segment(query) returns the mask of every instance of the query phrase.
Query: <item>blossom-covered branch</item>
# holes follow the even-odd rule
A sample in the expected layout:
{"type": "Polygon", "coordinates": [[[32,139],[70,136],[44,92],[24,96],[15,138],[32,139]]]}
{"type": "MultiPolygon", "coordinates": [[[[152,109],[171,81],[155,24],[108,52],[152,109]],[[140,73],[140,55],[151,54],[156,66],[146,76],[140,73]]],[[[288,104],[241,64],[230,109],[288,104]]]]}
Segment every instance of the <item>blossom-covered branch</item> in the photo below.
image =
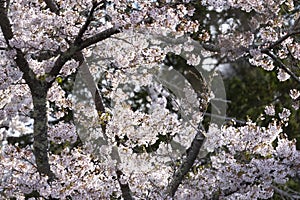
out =
{"type": "MultiPolygon", "coordinates": [[[[19,68],[23,73],[23,77],[30,88],[32,95],[34,108],[35,108],[33,116],[34,120],[34,141],[33,146],[36,159],[37,168],[40,173],[48,175],[50,179],[53,179],[54,175],[51,171],[48,159],[48,145],[47,134],[44,134],[47,132],[46,101],[47,90],[48,84],[43,81],[37,79],[32,69],[31,70],[23,52],[19,49],[15,47],[16,55],[15,62],[19,68]]],[[[5,38],[7,42],[13,37],[13,33],[6,13],[2,13],[1,16],[4,20],[1,20],[1,28],[5,38]]],[[[2,3],[5,1],[1,1],[0,13],[4,8],[2,3]]],[[[9,42],[7,45],[9,46],[9,42]]]]}
{"type": "MultiPolygon", "coordinates": [[[[132,1],[58,0],[0,1],[0,150],[0,198],[28,199],[33,198],[58,199],[268,199],[276,194],[297,199],[297,192],[286,189],[292,179],[299,177],[300,154],[287,123],[294,124],[296,113],[289,108],[295,105],[277,105],[286,93],[277,89],[268,100],[262,101],[251,108],[255,113],[260,105],[270,104],[260,113],[259,124],[249,120],[223,124],[228,118],[222,106],[227,102],[222,78],[218,79],[217,66],[227,61],[225,68],[232,67],[233,62],[243,60],[243,64],[258,66],[266,70],[277,70],[280,82],[286,80],[291,76],[299,83],[297,64],[300,59],[299,30],[299,3],[295,1],[257,0],[255,4],[248,1],[207,0],[199,1],[150,1],[138,0],[132,1]],[[211,114],[205,113],[211,102],[211,114]]],[[[286,87],[286,92],[290,91],[291,101],[298,102],[300,95],[299,89],[286,87]]],[[[258,86],[271,90],[273,85],[258,80],[258,86]]],[[[234,92],[231,106],[241,95],[234,92]]],[[[234,87],[245,87],[239,81],[234,87]]],[[[228,73],[229,78],[234,77],[235,73],[228,73]]],[[[273,74],[266,78],[272,82],[273,74]]],[[[236,106],[245,107],[244,103],[236,106]]]]}
{"type": "MultiPolygon", "coordinates": [[[[1,29],[2,31],[7,44],[8,46],[9,44],[9,40],[13,38],[13,34],[10,22],[9,21],[9,17],[8,19],[6,9],[4,3],[5,5],[5,1],[0,1],[0,23],[1,29]]],[[[7,4],[6,6],[8,6],[7,4]]]]}
{"type": "Polygon", "coordinates": [[[282,69],[288,74],[296,81],[300,84],[300,80],[299,77],[294,74],[283,62],[274,55],[271,51],[267,50],[262,50],[262,53],[264,53],[269,56],[277,63],[278,63],[279,67],[280,68],[282,69]]]}
{"type": "Polygon", "coordinates": [[[85,39],[80,43],[79,48],[81,50],[87,47],[97,43],[97,42],[102,41],[118,33],[120,33],[120,27],[114,27],[107,29],[100,33],[98,33],[93,36],[89,37],[85,39]]]}
{"type": "Polygon", "coordinates": [[[179,186],[182,182],[187,173],[189,172],[193,165],[199,153],[200,149],[203,146],[205,139],[204,129],[200,129],[196,134],[194,138],[190,147],[188,148],[186,157],[183,159],[182,163],[176,171],[172,178],[171,182],[168,184],[166,193],[168,194],[166,195],[173,197],[175,194],[179,186]]]}
{"type": "Polygon", "coordinates": [[[87,17],[85,22],[81,28],[80,29],[75,39],[74,44],[80,44],[82,42],[82,38],[84,34],[87,30],[90,24],[94,17],[94,15],[93,17],[95,11],[97,7],[98,6],[101,4],[96,2],[98,1],[93,1],[92,3],[92,7],[87,17]]]}

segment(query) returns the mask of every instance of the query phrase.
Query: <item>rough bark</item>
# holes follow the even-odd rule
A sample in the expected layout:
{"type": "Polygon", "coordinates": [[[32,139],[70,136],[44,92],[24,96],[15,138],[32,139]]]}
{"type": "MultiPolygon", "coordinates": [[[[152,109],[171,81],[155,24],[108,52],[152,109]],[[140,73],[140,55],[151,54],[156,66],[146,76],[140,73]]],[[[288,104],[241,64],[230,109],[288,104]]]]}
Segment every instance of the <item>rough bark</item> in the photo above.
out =
{"type": "Polygon", "coordinates": [[[59,9],[56,3],[52,0],[44,0],[44,1],[49,9],[50,9],[50,11],[58,15],[59,13],[59,9]]]}
{"type": "Polygon", "coordinates": [[[35,86],[31,90],[33,102],[34,110],[33,109],[34,129],[34,137],[33,148],[34,148],[33,152],[35,156],[37,167],[39,173],[44,174],[48,176],[50,180],[53,180],[54,176],[55,175],[51,172],[50,167],[48,156],[48,151],[49,147],[47,135],[48,124],[47,113],[47,90],[48,92],[47,86],[44,82],[40,81],[35,81],[35,86]]]}
{"type": "Polygon", "coordinates": [[[189,171],[193,165],[199,153],[200,149],[202,146],[205,140],[205,137],[203,133],[204,130],[199,130],[201,131],[198,131],[195,137],[192,142],[191,146],[190,147],[187,151],[187,155],[180,166],[175,173],[172,178],[173,178],[169,184],[167,188],[166,194],[171,197],[175,197],[174,196],[178,188],[185,176],[189,171]]]}

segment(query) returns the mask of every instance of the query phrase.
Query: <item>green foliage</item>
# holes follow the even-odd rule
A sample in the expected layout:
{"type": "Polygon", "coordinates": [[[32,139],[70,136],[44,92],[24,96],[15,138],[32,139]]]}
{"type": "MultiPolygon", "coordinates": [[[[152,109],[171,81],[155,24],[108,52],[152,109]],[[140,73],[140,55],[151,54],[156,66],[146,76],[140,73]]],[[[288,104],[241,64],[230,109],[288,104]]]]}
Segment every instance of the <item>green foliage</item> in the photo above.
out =
{"type": "Polygon", "coordinates": [[[296,83],[291,79],[282,83],[277,79],[276,71],[269,72],[257,67],[250,66],[246,60],[239,60],[238,62],[232,65],[234,70],[234,75],[224,79],[226,90],[227,99],[231,101],[228,105],[227,116],[234,117],[238,119],[245,120],[250,119],[257,122],[260,125],[266,126],[273,118],[279,119],[278,115],[271,117],[267,115],[263,121],[260,114],[264,113],[265,106],[273,104],[277,113],[281,112],[283,108],[289,108],[292,112],[288,126],[284,128],[284,132],[291,138],[295,138],[298,140],[297,147],[299,150],[300,146],[300,124],[298,123],[300,119],[300,112],[293,109],[291,105],[292,104],[292,100],[289,95],[290,89],[296,88],[296,83]]]}

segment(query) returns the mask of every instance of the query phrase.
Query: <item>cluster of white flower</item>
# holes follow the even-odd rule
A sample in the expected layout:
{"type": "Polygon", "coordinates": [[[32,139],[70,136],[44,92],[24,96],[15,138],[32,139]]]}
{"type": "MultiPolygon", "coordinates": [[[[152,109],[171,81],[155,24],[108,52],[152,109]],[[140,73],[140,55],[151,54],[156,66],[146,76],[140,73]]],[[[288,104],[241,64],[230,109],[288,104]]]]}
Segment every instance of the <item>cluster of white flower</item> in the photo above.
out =
{"type": "Polygon", "coordinates": [[[194,172],[190,172],[190,178],[186,180],[178,192],[178,198],[188,197],[192,199],[200,198],[210,198],[213,196],[223,197],[225,199],[264,199],[272,197],[274,193],[273,186],[274,183],[283,184],[288,180],[290,176],[293,176],[300,170],[296,167],[292,167],[299,163],[299,153],[295,147],[295,141],[290,141],[282,134],[282,130],[278,123],[274,122],[268,128],[260,127],[252,123],[240,128],[224,127],[221,129],[213,128],[212,132],[208,135],[207,150],[214,152],[210,159],[210,164],[203,166],[200,161],[196,166],[194,172]],[[276,139],[277,145],[274,144],[276,139]]]}
{"type": "Polygon", "coordinates": [[[289,109],[283,108],[283,110],[280,114],[279,112],[279,118],[284,122],[290,121],[289,120],[289,116],[290,118],[291,113],[289,109]]]}
{"type": "Polygon", "coordinates": [[[79,149],[70,150],[66,149],[60,155],[50,155],[49,159],[52,166],[52,169],[58,179],[50,185],[47,181],[47,177],[38,174],[34,165],[35,161],[31,148],[23,149],[17,148],[11,145],[7,145],[2,147],[0,157],[1,163],[0,167],[1,179],[0,191],[3,198],[13,196],[19,199],[24,199],[24,195],[36,191],[44,198],[50,198],[48,197],[65,199],[71,197],[77,199],[87,198],[92,199],[100,198],[103,199],[107,199],[114,195],[119,196],[120,192],[116,178],[114,163],[101,163],[96,160],[93,160],[92,156],[79,149]]]}
{"type": "Polygon", "coordinates": [[[265,113],[270,116],[274,116],[275,114],[275,106],[273,105],[268,105],[270,106],[266,106],[265,109],[265,113]]]}
{"type": "Polygon", "coordinates": [[[10,59],[10,55],[8,55],[12,52],[2,51],[0,49],[0,54],[2,58],[0,62],[0,67],[1,65],[0,72],[0,89],[3,90],[7,89],[11,84],[16,82],[20,80],[22,76],[22,72],[20,72],[18,68],[15,66],[14,62],[10,59]]]}
{"type": "Polygon", "coordinates": [[[165,106],[157,107],[152,111],[151,115],[144,114],[139,112],[133,112],[128,105],[122,105],[116,105],[114,108],[114,116],[113,120],[109,122],[108,133],[112,139],[116,136],[122,139],[125,137],[129,138],[124,145],[129,147],[133,147],[137,144],[145,144],[146,146],[154,144],[158,138],[157,137],[159,134],[164,135],[170,134],[171,136],[180,131],[180,124],[177,119],[177,114],[170,114],[168,110],[163,107],[165,106]],[[121,116],[124,120],[123,123],[118,122],[121,116]]]}
{"type": "Polygon", "coordinates": [[[267,55],[259,53],[261,52],[257,50],[252,50],[251,52],[250,50],[250,53],[253,57],[254,58],[250,58],[249,61],[252,65],[258,66],[263,68],[264,69],[268,71],[272,71],[274,68],[275,67],[273,63],[273,60],[268,57],[267,55]]]}
{"type": "Polygon", "coordinates": [[[77,139],[76,128],[73,124],[69,124],[60,122],[61,123],[55,124],[57,125],[50,126],[48,132],[49,140],[58,144],[64,143],[68,141],[68,142],[72,143],[76,142],[77,139]]]}
{"type": "MultiPolygon", "coordinates": [[[[114,35],[83,51],[87,58],[91,74],[107,84],[98,98],[102,97],[104,109],[96,110],[94,104],[100,101],[85,87],[74,84],[72,97],[76,100],[71,102],[64,89],[60,84],[62,80],[80,69],[71,50],[64,54],[60,54],[71,47],[86,20],[92,7],[96,5],[94,0],[83,1],[59,0],[55,1],[60,11],[59,15],[52,11],[43,0],[14,0],[10,2],[7,16],[12,26],[13,38],[7,41],[1,22],[0,47],[0,88],[0,148],[0,198],[10,198],[25,199],[25,195],[37,192],[41,198],[76,199],[118,199],[124,195],[124,185],[128,184],[133,196],[140,199],[166,199],[165,190],[175,177],[173,172],[179,169],[196,134],[199,123],[204,119],[199,109],[199,95],[187,80],[172,66],[165,71],[163,62],[167,53],[172,52],[185,58],[188,64],[199,67],[204,61],[197,44],[190,39],[180,37],[185,33],[199,32],[199,22],[190,20],[195,10],[189,0],[164,3],[157,1],[131,1],[123,0],[101,1],[82,37],[82,41],[92,41],[104,31],[116,26],[122,33],[114,35]],[[6,135],[16,133],[22,134],[33,133],[32,113],[33,107],[30,89],[24,81],[26,76],[31,82],[31,88],[36,84],[52,84],[47,91],[47,103],[44,108],[49,110],[42,118],[45,120],[50,111],[59,123],[49,125],[47,135],[50,141],[64,147],[59,154],[49,151],[49,162],[56,179],[50,183],[45,175],[39,175],[31,144],[23,148],[6,142],[6,135]],[[146,88],[147,109],[134,110],[130,98],[144,89],[146,88]],[[49,81],[47,76],[59,58],[64,64],[57,77],[49,81]],[[66,110],[74,110],[74,121],[66,122],[62,120],[66,110]],[[18,69],[18,59],[22,60],[24,74],[18,69]],[[79,141],[85,143],[81,146],[67,145],[79,141]],[[70,59],[64,63],[64,59],[70,59]]],[[[209,199],[213,198],[230,199],[264,199],[272,197],[275,184],[285,184],[290,178],[299,174],[300,155],[296,148],[295,140],[289,140],[282,130],[288,123],[291,111],[285,108],[278,115],[280,122],[274,121],[266,128],[250,122],[240,127],[211,125],[205,136],[206,140],[201,150],[205,152],[205,156],[199,156],[176,192],[175,199],[209,199]]],[[[274,0],[254,0],[250,1],[236,0],[201,1],[203,6],[211,6],[216,9],[237,8],[247,12],[253,11],[262,14],[267,19],[257,20],[256,33],[249,31],[217,36],[217,43],[220,47],[216,53],[234,60],[250,53],[250,63],[269,71],[275,68],[274,58],[265,53],[277,45],[283,49],[278,52],[274,50],[271,55],[278,53],[280,59],[285,59],[289,53],[298,61],[300,57],[299,44],[291,39],[286,39],[280,44],[275,43],[286,35],[277,29],[284,26],[282,17],[276,15],[280,6],[285,2],[289,10],[293,7],[292,1],[274,0]]],[[[290,79],[291,74],[282,62],[278,69],[278,80],[283,81],[290,79]]],[[[275,106],[270,105],[265,108],[265,115],[276,116],[275,106]]],[[[297,88],[290,90],[290,97],[298,101],[300,94],[297,88]]],[[[203,29],[203,41],[211,41],[208,33],[203,29]]],[[[3,1],[0,5],[3,10],[3,1]]]]}
{"type": "Polygon", "coordinates": [[[291,90],[290,91],[290,95],[293,100],[295,100],[299,98],[300,97],[300,93],[297,89],[293,89],[291,90]]]}
{"type": "Polygon", "coordinates": [[[246,52],[248,47],[253,41],[254,37],[252,33],[250,32],[246,32],[242,34],[238,33],[239,34],[233,34],[219,35],[218,37],[218,41],[220,45],[221,48],[220,49],[222,54],[226,55],[233,60],[245,55],[246,52]]]}
{"type": "MultiPolygon", "coordinates": [[[[218,1],[212,0],[206,0],[201,2],[204,5],[209,5],[213,7],[215,9],[221,9],[231,7],[235,8],[239,8],[247,12],[251,12],[253,10],[256,12],[266,14],[269,12],[278,12],[279,8],[279,7],[285,0],[284,1],[280,0],[270,0],[266,1],[262,0],[253,0],[249,1],[239,0],[216,0],[218,1]]],[[[289,6],[289,9],[293,9],[293,5],[290,0],[285,3],[289,6]]]]}

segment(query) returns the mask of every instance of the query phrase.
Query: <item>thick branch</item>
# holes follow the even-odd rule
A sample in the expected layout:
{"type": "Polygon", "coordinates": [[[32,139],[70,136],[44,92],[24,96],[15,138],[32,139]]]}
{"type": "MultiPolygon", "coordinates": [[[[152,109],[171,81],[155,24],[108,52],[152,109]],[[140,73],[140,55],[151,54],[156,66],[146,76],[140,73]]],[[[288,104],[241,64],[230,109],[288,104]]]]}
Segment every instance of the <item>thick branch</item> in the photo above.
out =
{"type": "MultiPolygon", "coordinates": [[[[182,181],[193,165],[199,153],[200,149],[204,143],[205,138],[203,126],[197,132],[193,140],[191,145],[187,151],[187,154],[179,168],[177,169],[172,178],[172,181],[168,184],[166,192],[167,196],[173,197],[182,181]]],[[[199,110],[202,114],[206,112],[208,105],[208,98],[209,90],[206,81],[200,71],[198,71],[195,67],[185,64],[183,65],[179,63],[177,64],[173,63],[171,59],[167,56],[167,63],[171,64],[174,68],[176,70],[184,76],[188,81],[191,85],[193,89],[197,94],[200,104],[199,110]]]]}
{"type": "MultiPolygon", "coordinates": [[[[67,61],[72,59],[76,53],[83,49],[88,47],[98,42],[108,38],[114,34],[119,33],[119,29],[115,28],[111,28],[97,34],[83,41],[82,42],[82,37],[84,33],[87,29],[93,17],[93,14],[96,8],[96,7],[100,4],[95,1],[93,1],[93,6],[85,23],[81,28],[78,33],[73,44],[70,44],[70,46],[68,50],[60,54],[60,55],[55,62],[54,65],[49,74],[50,76],[55,77],[58,75],[63,66],[67,61]]],[[[58,9],[56,5],[53,1],[54,0],[45,0],[46,3],[49,8],[54,12],[58,9]]],[[[54,79],[49,83],[51,84],[54,80],[54,79]]]]}
{"type": "MultiPolygon", "coordinates": [[[[48,175],[51,180],[54,178],[54,174],[51,172],[48,157],[48,151],[47,128],[47,109],[46,104],[47,94],[47,90],[45,82],[40,81],[36,79],[34,72],[31,70],[27,61],[25,58],[24,54],[20,49],[16,49],[17,54],[15,60],[16,64],[23,73],[23,77],[30,88],[31,93],[33,101],[34,109],[33,113],[34,125],[34,141],[33,145],[36,162],[38,171],[42,174],[48,175]]],[[[12,37],[13,39],[13,34],[9,20],[4,10],[4,1],[0,1],[0,23],[2,31],[7,43],[12,37]]]]}
{"type": "Polygon", "coordinates": [[[178,188],[185,176],[189,171],[193,165],[199,153],[200,149],[204,143],[205,139],[204,132],[204,130],[199,130],[194,138],[190,147],[187,151],[187,155],[180,166],[175,173],[172,180],[167,187],[167,195],[171,197],[173,197],[175,194],[178,188]]]}
{"type": "Polygon", "coordinates": [[[208,51],[215,52],[220,52],[220,47],[217,46],[212,44],[207,43],[203,43],[201,44],[204,49],[208,51]]]}
{"type": "Polygon", "coordinates": [[[27,84],[30,85],[34,85],[33,82],[36,79],[35,74],[31,68],[30,68],[28,63],[23,52],[21,50],[17,49],[16,49],[17,53],[15,61],[18,67],[23,73],[23,77],[27,84]]]}
{"type": "Polygon", "coordinates": [[[0,26],[3,33],[5,39],[7,43],[8,46],[9,44],[9,40],[13,38],[13,34],[11,26],[9,19],[7,15],[6,9],[4,5],[5,3],[5,1],[1,0],[0,3],[0,26]]]}
{"type": "Polygon", "coordinates": [[[35,81],[35,84],[31,88],[34,110],[33,114],[34,124],[34,141],[33,145],[34,149],[33,153],[34,153],[38,171],[42,174],[48,175],[49,179],[49,180],[53,180],[55,176],[51,170],[50,171],[50,166],[48,156],[48,145],[47,131],[48,127],[47,112],[47,86],[45,82],[39,81],[35,81]]]}
{"type": "Polygon", "coordinates": [[[59,48],[58,50],[54,51],[50,51],[52,50],[38,52],[37,54],[31,56],[31,58],[40,62],[44,61],[42,60],[47,60],[51,58],[55,57],[62,53],[59,48]]]}
{"type": "Polygon", "coordinates": [[[59,15],[59,9],[57,5],[54,1],[55,0],[44,0],[44,1],[49,9],[50,9],[50,11],[58,15],[59,15]]]}
{"type": "MultiPolygon", "coordinates": [[[[50,76],[55,77],[57,76],[65,63],[73,58],[75,58],[74,55],[81,50],[90,46],[97,43],[98,42],[106,39],[110,37],[115,34],[120,32],[119,29],[115,28],[110,28],[91,37],[81,42],[79,43],[81,44],[71,44],[71,45],[68,50],[64,52],[59,56],[55,62],[53,67],[49,73],[50,76]]],[[[52,83],[54,81],[53,79],[52,83]]]]}
{"type": "MultiPolygon", "coordinates": [[[[99,115],[103,113],[105,113],[105,109],[102,98],[101,94],[94,81],[94,79],[85,61],[82,53],[78,52],[76,56],[76,57],[80,63],[80,67],[78,73],[79,76],[82,76],[84,82],[91,93],[94,100],[96,109],[99,115]]],[[[128,183],[121,183],[120,178],[122,174],[123,174],[121,170],[117,170],[116,172],[118,177],[118,181],[121,189],[122,195],[122,196],[125,200],[129,200],[133,199],[131,195],[131,190],[128,183]]],[[[105,133],[106,131],[106,126],[105,122],[100,124],[103,132],[104,141],[103,139],[103,145],[108,145],[108,142],[107,144],[108,139],[105,133]]],[[[111,155],[113,159],[118,161],[116,162],[120,162],[120,158],[118,152],[118,151],[113,148],[113,151],[111,155]]]]}
{"type": "Polygon", "coordinates": [[[120,33],[120,29],[116,27],[112,27],[112,28],[107,29],[95,35],[84,40],[80,43],[79,48],[81,50],[87,47],[97,43],[98,42],[106,39],[110,37],[115,34],[120,33]]]}
{"type": "Polygon", "coordinates": [[[55,77],[57,76],[62,68],[66,62],[72,59],[75,53],[79,50],[77,46],[71,45],[65,52],[61,53],[61,54],[57,59],[54,64],[54,65],[49,73],[50,76],[55,77]]]}
{"type": "Polygon", "coordinates": [[[20,69],[23,73],[23,77],[28,85],[30,89],[33,101],[33,105],[34,107],[33,111],[34,127],[34,141],[33,145],[36,162],[38,171],[42,174],[46,174],[51,180],[54,178],[54,174],[51,172],[50,167],[48,156],[48,148],[47,129],[48,125],[47,124],[47,108],[46,104],[47,98],[47,91],[48,91],[46,82],[41,81],[37,80],[33,71],[31,70],[27,61],[24,57],[24,55],[21,51],[17,49],[17,55],[15,61],[20,69]]]}
{"type": "Polygon", "coordinates": [[[118,170],[117,171],[117,179],[121,188],[122,196],[124,200],[133,200],[130,188],[128,183],[122,183],[121,180],[120,181],[122,175],[123,175],[122,171],[118,170]]]}
{"type": "Polygon", "coordinates": [[[33,148],[34,148],[33,152],[35,156],[37,167],[39,173],[47,175],[52,181],[55,175],[51,171],[48,156],[48,146],[47,131],[48,127],[47,114],[47,108],[46,104],[47,100],[47,93],[48,89],[46,81],[41,81],[36,78],[34,72],[30,68],[28,63],[20,49],[17,49],[17,55],[15,61],[20,69],[23,73],[23,77],[28,85],[30,89],[33,101],[33,106],[34,106],[33,110],[34,128],[34,135],[33,133],[34,139],[33,148]]]}

